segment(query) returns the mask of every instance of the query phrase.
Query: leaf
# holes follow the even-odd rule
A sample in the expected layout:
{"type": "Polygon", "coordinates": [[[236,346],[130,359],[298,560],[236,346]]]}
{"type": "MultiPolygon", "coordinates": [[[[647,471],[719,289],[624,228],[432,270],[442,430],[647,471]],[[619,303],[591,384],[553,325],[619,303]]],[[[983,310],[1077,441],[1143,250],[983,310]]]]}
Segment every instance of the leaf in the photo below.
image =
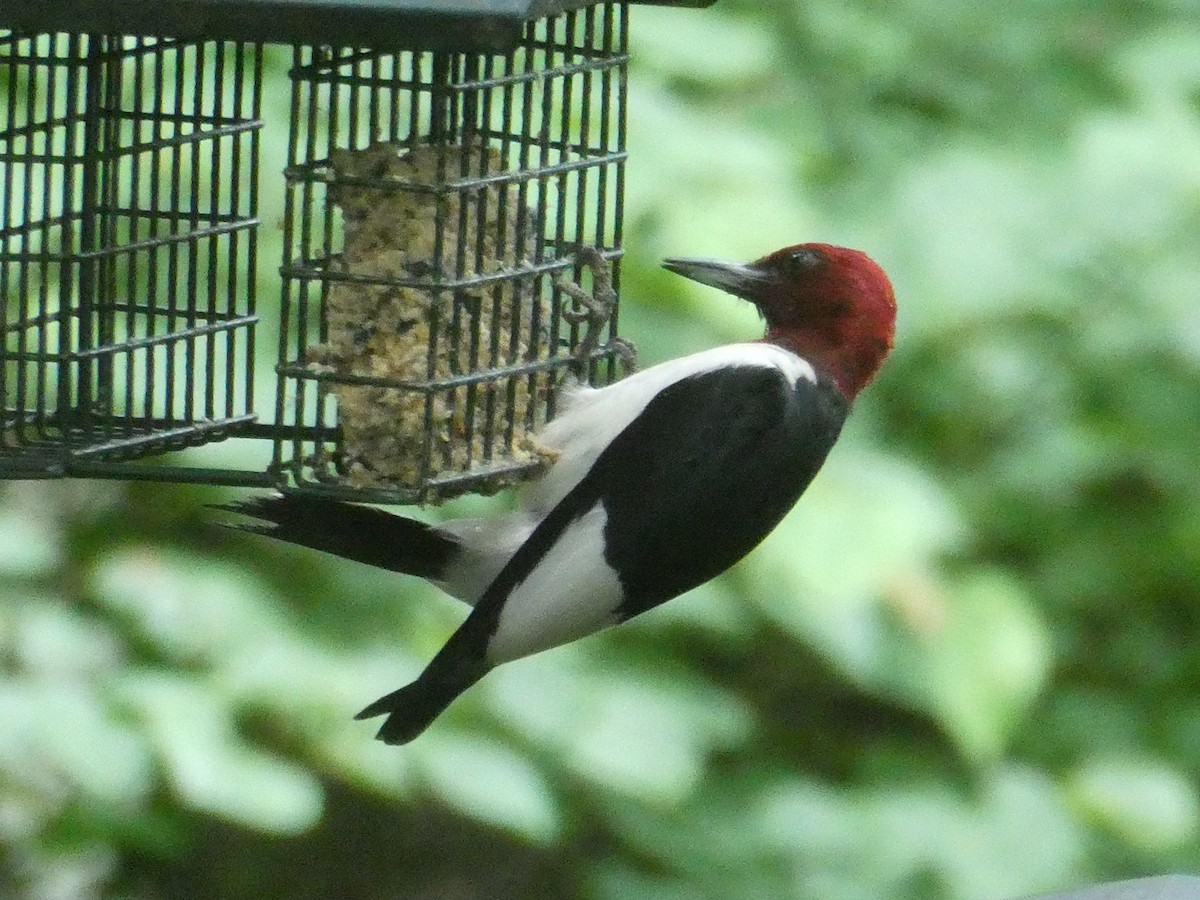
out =
{"type": "Polygon", "coordinates": [[[313,775],[290,760],[252,748],[239,739],[229,708],[204,684],[177,676],[135,671],[123,678],[119,694],[140,715],[173,789],[184,805],[268,833],[284,835],[299,833],[311,827],[320,817],[323,804],[322,788],[313,775]]]}
{"type": "Polygon", "coordinates": [[[964,529],[950,500],[919,470],[874,454],[838,452],[826,465],[798,505],[742,568],[751,598],[775,623],[816,649],[861,683],[877,675],[888,638],[877,602],[891,582],[928,567],[931,556],[961,541],[964,529]]]}
{"type": "Polygon", "coordinates": [[[536,844],[549,845],[557,839],[562,828],[562,813],[559,801],[536,766],[527,758],[497,740],[463,734],[444,736],[431,731],[421,738],[421,743],[412,745],[412,751],[417,757],[418,766],[430,791],[447,804],[475,820],[511,831],[536,844]]]}
{"type": "Polygon", "coordinates": [[[1174,849],[1194,840],[1200,830],[1200,799],[1193,781],[1167,762],[1144,756],[1128,755],[1112,755],[1088,759],[1071,777],[1070,786],[1076,802],[1103,827],[1119,836],[1130,845],[1149,851],[1174,849]]]}
{"type": "Polygon", "coordinates": [[[18,680],[0,682],[0,761],[3,779],[32,786],[48,801],[57,803],[68,797],[95,804],[124,807],[141,804],[150,792],[152,781],[150,751],[142,735],[108,717],[106,705],[94,689],[84,685],[41,684],[18,680]]]}
{"type": "Polygon", "coordinates": [[[945,620],[927,627],[926,633],[914,632],[907,652],[900,653],[886,679],[935,715],[969,758],[977,760],[997,757],[1009,732],[1022,721],[1022,716],[1044,685],[1050,669],[1050,637],[1045,624],[1013,580],[995,572],[978,571],[953,587],[945,603],[945,620]]]}
{"type": "Polygon", "coordinates": [[[61,549],[58,536],[43,517],[30,515],[20,508],[0,505],[0,533],[4,538],[0,543],[0,573],[17,577],[30,577],[51,571],[61,563],[61,549]]]}
{"type": "Polygon", "coordinates": [[[98,676],[117,667],[123,662],[124,648],[115,634],[103,623],[88,619],[79,610],[70,608],[54,596],[18,595],[7,598],[12,604],[12,651],[26,675],[60,681],[98,676]]]}
{"type": "MultiPolygon", "coordinates": [[[[645,802],[664,805],[677,801],[691,792],[703,776],[708,745],[702,730],[693,730],[698,724],[694,710],[685,709],[683,693],[666,686],[631,681],[609,683],[606,690],[594,693],[585,711],[584,720],[574,735],[568,762],[581,776],[609,790],[640,797],[645,802]]],[[[712,719],[720,721],[720,710],[711,709],[712,719]]]]}
{"type": "MultiPolygon", "coordinates": [[[[630,143],[661,143],[661,150],[648,166],[628,169],[628,218],[651,217],[658,228],[670,235],[670,244],[664,248],[665,254],[695,256],[713,255],[733,259],[753,259],[777,245],[778,235],[802,234],[813,230],[815,215],[795,189],[794,180],[779,161],[787,152],[774,136],[746,129],[737,121],[710,115],[680,103],[670,95],[648,84],[638,85],[639,103],[631,105],[629,119],[630,143]],[[661,142],[663,133],[703,133],[706,140],[661,142]]],[[[718,296],[714,290],[686,287],[693,295],[718,296]]]]}
{"type": "Polygon", "coordinates": [[[212,658],[240,646],[253,646],[258,635],[279,627],[267,588],[244,567],[170,549],[125,549],[103,557],[92,573],[93,589],[100,603],[129,621],[133,627],[169,655],[180,660],[212,658]]]}
{"type": "Polygon", "coordinates": [[[699,681],[625,667],[609,655],[593,664],[580,654],[565,655],[561,649],[551,657],[540,657],[501,668],[489,676],[495,704],[503,717],[514,727],[558,755],[564,764],[601,789],[637,797],[650,804],[670,804],[691,793],[705,774],[708,756],[716,749],[736,746],[748,737],[754,723],[747,708],[735,695],[699,681]]]}
{"type": "MultiPolygon", "coordinates": [[[[928,852],[938,859],[938,868],[945,873],[948,896],[1009,898],[1027,896],[1061,886],[1080,868],[1086,847],[1083,828],[1070,811],[1064,791],[1047,773],[1010,762],[988,769],[961,802],[963,809],[958,822],[951,825],[951,831],[938,836],[928,852]]],[[[897,834],[912,823],[911,811],[896,809],[888,822],[897,834]]]]}
{"type": "Polygon", "coordinates": [[[730,16],[723,16],[716,10],[702,12],[639,6],[632,16],[631,51],[639,61],[639,71],[656,71],[667,77],[691,78],[730,90],[738,82],[769,74],[773,55],[772,36],[754,23],[730,16]]]}
{"type": "Polygon", "coordinates": [[[807,884],[829,884],[845,878],[845,896],[875,896],[1016,897],[1057,886],[1077,863],[1084,849],[1080,829],[1069,815],[1058,787],[1041,772],[1005,765],[988,771],[968,789],[959,790],[912,773],[873,787],[836,787],[793,777],[778,780],[747,805],[750,812],[746,828],[762,836],[769,848],[789,855],[807,884]]]}

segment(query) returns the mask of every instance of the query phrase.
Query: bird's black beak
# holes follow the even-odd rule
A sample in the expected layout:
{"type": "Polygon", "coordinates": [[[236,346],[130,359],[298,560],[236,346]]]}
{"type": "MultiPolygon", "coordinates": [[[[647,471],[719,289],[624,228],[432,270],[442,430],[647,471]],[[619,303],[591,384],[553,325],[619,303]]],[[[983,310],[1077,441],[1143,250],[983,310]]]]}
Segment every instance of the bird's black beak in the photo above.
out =
{"type": "Polygon", "coordinates": [[[745,264],[703,259],[668,259],[663,262],[663,267],[672,272],[694,281],[717,288],[731,294],[755,302],[774,286],[775,275],[755,264],[745,264]]]}

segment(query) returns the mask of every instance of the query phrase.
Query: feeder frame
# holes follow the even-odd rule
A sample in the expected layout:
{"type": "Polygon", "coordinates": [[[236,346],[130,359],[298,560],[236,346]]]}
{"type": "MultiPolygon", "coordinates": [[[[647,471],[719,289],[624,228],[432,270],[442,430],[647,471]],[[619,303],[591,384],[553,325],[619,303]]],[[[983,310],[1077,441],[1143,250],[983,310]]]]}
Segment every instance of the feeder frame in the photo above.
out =
{"type": "MultiPolygon", "coordinates": [[[[628,4],[621,2],[460,2],[241,0],[108,0],[8,0],[0,11],[0,390],[4,398],[0,478],[99,477],[280,488],[374,502],[433,502],[466,491],[490,492],[539,471],[538,459],[515,459],[519,437],[552,415],[556,387],[583,335],[562,313],[565,296],[555,279],[582,279],[575,248],[594,244],[613,267],[612,285],[619,289],[624,181],[628,4]],[[524,357],[472,350],[470,370],[435,378],[433,352],[462,353],[462,347],[432,348],[427,377],[409,380],[319,369],[310,355],[328,336],[326,302],[334,283],[379,283],[429,297],[432,332],[480,335],[481,309],[521,301],[530,334],[544,334],[524,357]],[[361,190],[428,192],[437,208],[435,244],[459,247],[455,259],[434,259],[431,272],[356,275],[343,259],[331,156],[380,144],[487,148],[477,164],[446,157],[432,185],[363,179],[361,190]],[[364,385],[453,403],[471,449],[462,463],[431,440],[412,480],[365,488],[348,484],[341,447],[337,392],[364,385]],[[461,249],[474,240],[478,265],[489,217],[478,214],[475,233],[459,233],[471,220],[442,221],[444,212],[516,196],[532,253],[485,272],[461,249]],[[259,198],[272,190],[283,146],[283,222],[262,224],[259,198]],[[271,72],[285,65],[291,87],[286,122],[271,72]],[[278,348],[270,382],[255,376],[265,346],[278,348]],[[265,447],[262,465],[248,465],[246,447],[265,447]]],[[[621,354],[614,314],[604,339],[590,356],[589,377],[611,379],[621,354]]],[[[425,434],[435,425],[433,400],[425,404],[425,434]]]]}

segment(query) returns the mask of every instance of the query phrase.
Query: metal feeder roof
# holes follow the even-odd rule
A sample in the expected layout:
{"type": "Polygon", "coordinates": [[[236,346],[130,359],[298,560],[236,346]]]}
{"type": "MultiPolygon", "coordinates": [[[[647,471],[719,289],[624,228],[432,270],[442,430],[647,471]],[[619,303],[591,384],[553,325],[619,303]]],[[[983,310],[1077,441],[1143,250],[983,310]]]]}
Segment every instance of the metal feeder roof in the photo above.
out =
{"type": "MultiPolygon", "coordinates": [[[[519,44],[525,23],[595,4],[596,0],[148,0],[7,0],[0,7],[0,27],[22,32],[70,31],[74,32],[352,46],[369,46],[376,49],[409,49],[507,51],[519,44]]],[[[656,5],[702,8],[716,0],[633,0],[656,5]]]]}

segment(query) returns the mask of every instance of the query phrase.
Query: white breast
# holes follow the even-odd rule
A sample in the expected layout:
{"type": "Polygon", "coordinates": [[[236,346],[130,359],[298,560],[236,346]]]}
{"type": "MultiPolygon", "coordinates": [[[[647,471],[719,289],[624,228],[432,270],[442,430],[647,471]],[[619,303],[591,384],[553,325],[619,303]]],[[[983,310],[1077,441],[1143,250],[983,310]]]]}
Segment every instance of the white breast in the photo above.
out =
{"type": "Polygon", "coordinates": [[[616,611],[623,598],[622,587],[616,573],[605,563],[603,530],[608,517],[602,505],[597,505],[570,524],[525,580],[519,584],[505,600],[496,629],[488,645],[487,656],[490,663],[497,665],[567,643],[617,623],[616,611]]]}

